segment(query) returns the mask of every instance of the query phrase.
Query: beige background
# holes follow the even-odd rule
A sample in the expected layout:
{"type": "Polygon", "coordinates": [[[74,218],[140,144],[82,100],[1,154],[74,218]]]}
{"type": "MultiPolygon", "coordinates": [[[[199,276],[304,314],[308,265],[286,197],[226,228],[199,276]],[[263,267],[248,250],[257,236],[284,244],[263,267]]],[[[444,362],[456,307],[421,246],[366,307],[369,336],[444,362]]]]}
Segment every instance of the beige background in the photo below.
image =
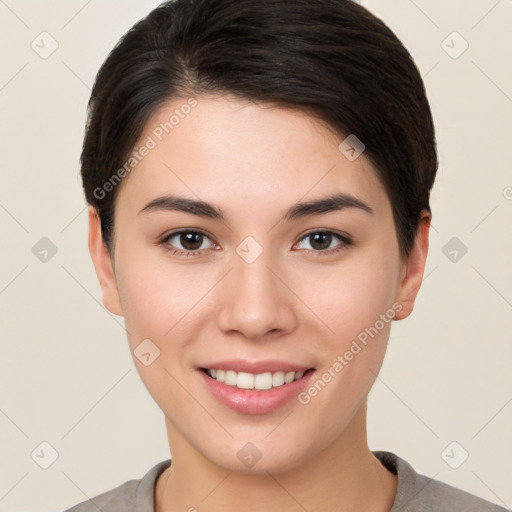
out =
{"type": "MultiPolygon", "coordinates": [[[[51,1],[9,0],[0,3],[1,67],[0,73],[1,139],[0,221],[2,233],[0,284],[1,338],[0,434],[2,439],[0,511],[58,511],[132,478],[139,478],[155,463],[169,457],[163,417],[140,382],[127,347],[121,319],[106,312],[86,246],[86,218],[78,167],[86,104],[95,73],[115,42],[132,24],[159,2],[144,0],[65,0],[51,1]],[[48,237],[58,250],[43,263],[31,250],[42,237],[48,237]],[[37,464],[50,462],[51,449],[39,444],[46,440],[59,455],[47,470],[37,464]],[[59,44],[55,52],[44,59],[31,47],[32,41],[39,52],[50,51],[53,39],[59,44]]],[[[512,342],[512,152],[511,0],[388,0],[363,3],[386,21],[411,51],[425,79],[437,128],[441,165],[433,199],[433,227],[425,280],[413,316],[393,327],[387,359],[370,396],[369,439],[371,448],[395,451],[421,472],[512,508],[512,342]],[[460,461],[466,450],[470,457],[457,469],[449,467],[460,461]],[[466,43],[470,46],[455,59],[466,43]],[[462,256],[461,243],[468,249],[462,256]]]]}

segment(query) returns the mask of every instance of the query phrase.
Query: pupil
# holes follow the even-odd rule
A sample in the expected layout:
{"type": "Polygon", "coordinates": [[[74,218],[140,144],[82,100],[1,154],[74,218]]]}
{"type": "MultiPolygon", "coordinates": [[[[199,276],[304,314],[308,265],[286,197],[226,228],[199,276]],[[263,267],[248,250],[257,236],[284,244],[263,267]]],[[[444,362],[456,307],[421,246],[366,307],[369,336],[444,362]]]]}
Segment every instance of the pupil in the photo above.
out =
{"type": "Polygon", "coordinates": [[[187,234],[182,234],[180,242],[184,248],[191,251],[196,250],[200,247],[202,243],[202,238],[201,240],[202,235],[198,233],[185,233],[187,234]]]}
{"type": "Polygon", "coordinates": [[[319,243],[320,247],[316,247],[318,249],[325,249],[329,247],[331,242],[332,235],[327,233],[319,233],[312,235],[314,242],[315,243],[311,244],[314,249],[315,247],[315,244],[319,243]]]}

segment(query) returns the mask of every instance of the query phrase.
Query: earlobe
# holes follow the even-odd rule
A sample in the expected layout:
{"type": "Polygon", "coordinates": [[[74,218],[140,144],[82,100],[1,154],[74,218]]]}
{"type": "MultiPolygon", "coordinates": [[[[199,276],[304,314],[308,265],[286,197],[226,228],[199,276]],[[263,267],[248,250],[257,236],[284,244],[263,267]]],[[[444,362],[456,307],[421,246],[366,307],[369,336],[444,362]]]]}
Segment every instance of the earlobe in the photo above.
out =
{"type": "Polygon", "coordinates": [[[89,205],[88,212],[88,244],[89,250],[102,291],[102,298],[104,306],[112,313],[121,316],[123,316],[117,285],[116,278],[113,267],[110,254],[103,241],[100,219],[96,209],[89,205]]]}
{"type": "Polygon", "coordinates": [[[402,308],[395,316],[395,320],[400,320],[409,316],[413,309],[415,300],[421,286],[422,282],[429,244],[429,232],[431,220],[431,215],[426,210],[422,210],[413,247],[404,262],[404,266],[397,293],[396,301],[401,304],[402,308]]]}

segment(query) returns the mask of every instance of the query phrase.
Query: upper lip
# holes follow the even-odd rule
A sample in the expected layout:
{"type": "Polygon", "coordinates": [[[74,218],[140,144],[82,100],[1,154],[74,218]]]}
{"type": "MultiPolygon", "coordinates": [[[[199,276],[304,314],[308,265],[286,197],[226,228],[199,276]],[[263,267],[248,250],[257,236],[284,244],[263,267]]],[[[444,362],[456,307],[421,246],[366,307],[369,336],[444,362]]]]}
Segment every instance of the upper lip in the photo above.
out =
{"type": "Polygon", "coordinates": [[[209,363],[201,366],[198,368],[205,369],[211,369],[232,370],[236,372],[245,372],[255,374],[259,374],[267,372],[272,372],[272,373],[280,371],[289,372],[293,371],[296,372],[305,371],[313,367],[304,365],[291,363],[286,361],[272,360],[251,361],[238,359],[236,360],[226,360],[209,363]]]}

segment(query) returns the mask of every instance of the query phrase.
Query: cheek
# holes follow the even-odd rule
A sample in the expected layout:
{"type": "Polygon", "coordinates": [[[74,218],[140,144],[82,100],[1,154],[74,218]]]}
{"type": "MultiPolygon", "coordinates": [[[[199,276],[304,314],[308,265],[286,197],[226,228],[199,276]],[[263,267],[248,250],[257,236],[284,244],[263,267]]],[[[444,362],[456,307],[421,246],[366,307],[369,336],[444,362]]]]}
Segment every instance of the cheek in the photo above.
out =
{"type": "MultiPolygon", "coordinates": [[[[391,253],[387,254],[377,251],[365,253],[361,253],[338,266],[334,266],[317,271],[312,282],[306,278],[304,282],[303,293],[312,310],[316,312],[325,325],[329,327],[332,334],[325,339],[333,339],[333,348],[342,349],[345,344],[356,337],[361,332],[374,325],[381,315],[392,308],[396,292],[396,285],[398,273],[397,259],[391,253]]],[[[392,315],[393,309],[388,315],[392,315]]]]}
{"type": "Polygon", "coordinates": [[[156,344],[163,344],[174,334],[175,326],[181,327],[193,317],[192,311],[199,305],[200,298],[205,295],[210,287],[209,283],[211,279],[196,265],[183,266],[171,265],[167,262],[165,257],[149,259],[150,255],[141,251],[139,256],[133,252],[119,263],[118,276],[118,287],[130,343],[135,344],[146,338],[154,339],[156,344]]]}
{"type": "Polygon", "coordinates": [[[128,342],[136,368],[144,384],[153,398],[166,414],[172,416],[190,406],[189,399],[182,391],[179,382],[183,381],[183,375],[175,369],[191,366],[187,360],[187,345],[199,328],[197,320],[201,297],[208,292],[208,281],[201,272],[183,271],[175,266],[171,267],[166,261],[150,261],[148,253],[139,255],[133,250],[130,255],[118,263],[118,287],[124,314],[128,342]],[[150,362],[144,361],[143,353],[150,353],[150,362]]]}
{"type": "Polygon", "coordinates": [[[307,295],[312,310],[317,311],[322,321],[329,329],[318,343],[317,350],[324,355],[319,377],[320,381],[304,398],[305,402],[321,393],[322,397],[317,401],[317,405],[324,401],[343,404],[350,409],[356,407],[368,392],[372,385],[383,361],[393,319],[401,306],[394,302],[398,268],[394,254],[375,251],[339,267],[337,271],[331,269],[325,273],[324,286],[307,295]]]}

